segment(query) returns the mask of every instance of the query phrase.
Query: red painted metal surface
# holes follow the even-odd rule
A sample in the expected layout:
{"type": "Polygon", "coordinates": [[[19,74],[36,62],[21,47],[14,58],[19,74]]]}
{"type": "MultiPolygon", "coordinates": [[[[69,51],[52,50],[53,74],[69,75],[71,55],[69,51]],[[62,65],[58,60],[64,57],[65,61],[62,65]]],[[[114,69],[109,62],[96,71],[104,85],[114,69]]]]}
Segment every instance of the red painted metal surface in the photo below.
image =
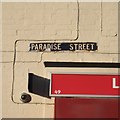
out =
{"type": "Polygon", "coordinates": [[[105,75],[81,74],[52,74],[51,89],[51,94],[55,96],[60,96],[57,98],[55,98],[55,118],[114,118],[118,119],[120,115],[120,110],[119,112],[120,104],[119,105],[120,101],[118,98],[113,98],[111,97],[120,95],[119,89],[119,85],[118,80],[119,82],[119,76],[117,75],[105,75]],[[85,95],[86,98],[61,98],[59,97],[63,95],[65,96],[63,97],[68,97],[69,95],[72,97],[75,95],[85,95]],[[90,95],[95,95],[94,98],[91,98],[87,96],[90,95]],[[105,97],[103,98],[99,97],[98,99],[97,96],[98,95],[102,95],[105,97]],[[108,96],[109,94],[109,98],[108,96]]]}
{"type": "Polygon", "coordinates": [[[81,98],[56,98],[55,101],[55,118],[114,118],[119,119],[120,114],[119,107],[120,107],[119,102],[117,98],[113,99],[111,98],[105,99],[107,98],[102,99],[104,98],[95,99],[91,98],[83,98],[85,99],[81,98]]]}
{"type": "Polygon", "coordinates": [[[96,96],[116,96],[120,95],[118,89],[119,91],[119,87],[120,87],[118,83],[120,76],[116,75],[105,75],[87,74],[52,74],[51,81],[51,95],[56,96],[77,96],[81,95],[80,96],[84,95],[85,96],[89,95],[96,96]]]}

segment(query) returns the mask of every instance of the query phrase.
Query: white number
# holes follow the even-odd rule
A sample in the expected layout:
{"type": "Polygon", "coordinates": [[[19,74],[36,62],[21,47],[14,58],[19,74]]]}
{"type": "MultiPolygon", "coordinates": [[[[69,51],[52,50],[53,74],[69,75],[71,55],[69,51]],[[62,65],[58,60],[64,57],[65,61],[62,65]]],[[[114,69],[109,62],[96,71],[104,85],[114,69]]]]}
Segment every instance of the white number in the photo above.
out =
{"type": "Polygon", "coordinates": [[[61,90],[55,90],[54,93],[56,94],[60,94],[61,92],[61,90]]]}

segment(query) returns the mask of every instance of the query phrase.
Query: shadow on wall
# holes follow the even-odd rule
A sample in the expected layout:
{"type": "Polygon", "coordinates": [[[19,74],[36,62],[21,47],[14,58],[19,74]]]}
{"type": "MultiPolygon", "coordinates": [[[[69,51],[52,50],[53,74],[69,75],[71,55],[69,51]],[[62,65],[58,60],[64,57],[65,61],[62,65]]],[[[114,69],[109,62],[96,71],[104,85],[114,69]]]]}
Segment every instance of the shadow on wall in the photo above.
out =
{"type": "Polygon", "coordinates": [[[32,73],[29,73],[28,86],[28,88],[29,92],[43,97],[50,98],[49,94],[49,90],[50,80],[46,78],[44,78],[40,76],[38,76],[32,73]]]}

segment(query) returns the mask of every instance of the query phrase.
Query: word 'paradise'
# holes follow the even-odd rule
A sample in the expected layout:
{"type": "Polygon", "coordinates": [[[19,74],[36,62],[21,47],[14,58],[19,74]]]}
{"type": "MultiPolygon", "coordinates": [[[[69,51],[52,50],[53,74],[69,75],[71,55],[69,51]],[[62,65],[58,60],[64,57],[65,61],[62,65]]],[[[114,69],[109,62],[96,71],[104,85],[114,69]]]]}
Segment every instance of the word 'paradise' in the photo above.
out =
{"type": "Polygon", "coordinates": [[[30,43],[30,49],[28,50],[33,51],[40,51],[38,52],[47,51],[72,51],[81,50],[92,51],[96,51],[98,48],[97,43],[93,42],[82,42],[84,43],[81,42],[77,43],[79,42],[76,42],[72,43],[30,43]]]}

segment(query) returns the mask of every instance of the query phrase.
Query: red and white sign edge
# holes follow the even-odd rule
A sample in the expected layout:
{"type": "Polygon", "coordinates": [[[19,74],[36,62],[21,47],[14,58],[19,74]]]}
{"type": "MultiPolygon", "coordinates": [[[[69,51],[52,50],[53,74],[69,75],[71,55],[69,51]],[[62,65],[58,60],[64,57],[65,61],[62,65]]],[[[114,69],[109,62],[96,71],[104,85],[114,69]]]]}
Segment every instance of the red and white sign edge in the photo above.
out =
{"type": "Polygon", "coordinates": [[[89,74],[90,75],[96,75],[94,74],[101,75],[114,75],[118,76],[120,74],[117,74],[113,73],[115,74],[103,73],[97,73],[99,72],[95,73],[91,72],[87,73],[89,72],[84,73],[80,72],[63,72],[65,73],[61,72],[50,72],[50,80],[49,95],[51,97],[74,97],[89,98],[120,98],[120,95],[96,95],[90,94],[92,95],[81,94],[83,95],[77,94],[52,94],[52,74],[81,74],[84,75],[82,74],[87,75],[89,74]]]}

